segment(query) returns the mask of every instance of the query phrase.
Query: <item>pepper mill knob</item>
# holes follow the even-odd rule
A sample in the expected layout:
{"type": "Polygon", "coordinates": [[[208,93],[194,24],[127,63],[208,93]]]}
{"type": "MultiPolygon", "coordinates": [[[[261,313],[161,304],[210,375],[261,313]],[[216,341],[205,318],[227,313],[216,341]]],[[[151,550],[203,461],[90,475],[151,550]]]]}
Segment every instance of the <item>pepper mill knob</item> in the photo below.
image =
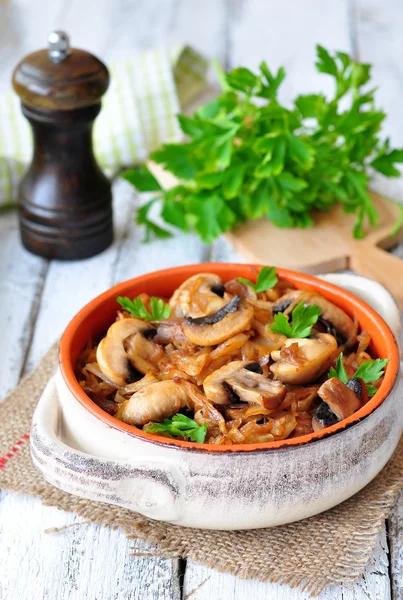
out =
{"type": "Polygon", "coordinates": [[[13,87],[21,99],[22,111],[30,123],[33,132],[34,150],[31,164],[20,184],[18,202],[22,244],[33,253],[49,258],[73,260],[90,257],[100,252],[110,245],[113,239],[111,183],[99,168],[94,156],[92,142],[93,123],[101,108],[101,99],[109,86],[109,74],[105,65],[97,58],[88,52],[70,47],[68,35],[61,31],[53,31],[48,38],[49,48],[27,55],[17,66],[13,74],[13,87]]]}
{"type": "Polygon", "coordinates": [[[48,43],[49,49],[48,53],[49,57],[54,63],[58,63],[65,59],[68,56],[70,48],[70,43],[69,36],[64,32],[60,30],[55,31],[50,33],[48,37],[48,43]]]}

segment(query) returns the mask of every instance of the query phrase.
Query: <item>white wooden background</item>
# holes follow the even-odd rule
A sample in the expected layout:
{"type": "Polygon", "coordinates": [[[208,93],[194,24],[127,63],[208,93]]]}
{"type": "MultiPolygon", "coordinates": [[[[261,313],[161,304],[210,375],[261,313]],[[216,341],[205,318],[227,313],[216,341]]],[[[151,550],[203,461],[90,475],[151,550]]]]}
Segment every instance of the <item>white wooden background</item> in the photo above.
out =
{"type": "MultiPolygon", "coordinates": [[[[380,87],[378,99],[389,115],[385,129],[394,144],[403,146],[403,4],[401,0],[49,0],[0,0],[0,92],[8,87],[12,68],[23,55],[44,46],[48,32],[56,27],[66,29],[71,35],[74,45],[91,50],[109,63],[140,48],[188,42],[209,56],[218,58],[227,67],[242,65],[254,67],[264,58],[273,66],[285,65],[289,76],[283,90],[286,98],[323,87],[323,78],[316,74],[313,66],[315,43],[351,52],[362,59],[373,63],[375,81],[380,87]]],[[[101,600],[124,599],[149,600],[306,600],[306,594],[275,585],[239,580],[189,562],[130,556],[130,545],[121,533],[85,524],[50,535],[44,530],[77,522],[75,516],[43,507],[39,501],[0,492],[0,600],[101,600]]],[[[77,310],[93,297],[117,282],[153,269],[213,259],[223,261],[238,258],[221,240],[209,249],[196,239],[181,237],[143,247],[140,242],[142,235],[133,225],[134,193],[125,182],[115,181],[114,188],[116,239],[114,245],[100,256],[78,263],[51,263],[28,254],[19,245],[16,214],[0,215],[0,396],[4,396],[37,362],[77,310]]],[[[351,588],[340,585],[323,593],[320,600],[403,600],[403,495],[381,534],[363,578],[351,588]]],[[[381,191],[403,199],[403,182],[388,183],[379,179],[376,184],[381,191]]]]}

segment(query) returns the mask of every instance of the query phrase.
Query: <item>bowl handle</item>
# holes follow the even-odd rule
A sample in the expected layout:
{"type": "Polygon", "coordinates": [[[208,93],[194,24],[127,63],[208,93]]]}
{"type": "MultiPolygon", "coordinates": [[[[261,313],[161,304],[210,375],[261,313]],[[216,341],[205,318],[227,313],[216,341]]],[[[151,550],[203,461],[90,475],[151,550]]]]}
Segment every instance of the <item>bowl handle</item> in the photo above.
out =
{"type": "Polygon", "coordinates": [[[62,415],[54,376],[45,389],[34,413],[31,430],[31,453],[34,464],[46,479],[55,486],[74,495],[125,507],[157,520],[178,521],[181,515],[181,501],[184,495],[186,482],[184,473],[167,459],[142,456],[129,457],[125,460],[112,460],[77,450],[60,439],[59,433],[62,429],[62,415]]]}
{"type": "Polygon", "coordinates": [[[346,273],[329,273],[318,277],[343,288],[357,296],[369,304],[384,320],[387,323],[394,334],[398,342],[400,341],[401,329],[401,318],[400,311],[393,297],[386,288],[374,280],[358,275],[346,273]]]}

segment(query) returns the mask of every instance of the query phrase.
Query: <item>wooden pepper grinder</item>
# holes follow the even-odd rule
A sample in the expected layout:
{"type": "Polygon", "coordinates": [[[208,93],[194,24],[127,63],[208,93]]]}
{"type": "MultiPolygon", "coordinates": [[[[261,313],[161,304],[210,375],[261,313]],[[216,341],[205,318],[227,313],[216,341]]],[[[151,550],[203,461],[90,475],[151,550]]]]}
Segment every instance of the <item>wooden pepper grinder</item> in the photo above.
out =
{"type": "Polygon", "coordinates": [[[55,31],[48,37],[49,49],[35,52],[25,57],[17,66],[13,75],[13,87],[21,99],[22,111],[29,121],[33,130],[34,149],[32,162],[19,186],[19,212],[22,243],[32,253],[52,259],[80,259],[92,256],[102,251],[110,245],[113,239],[111,184],[99,167],[94,156],[92,142],[92,125],[101,108],[101,98],[109,86],[109,74],[105,65],[92,54],[78,49],[70,49],[69,38],[64,32],[55,31]]]}

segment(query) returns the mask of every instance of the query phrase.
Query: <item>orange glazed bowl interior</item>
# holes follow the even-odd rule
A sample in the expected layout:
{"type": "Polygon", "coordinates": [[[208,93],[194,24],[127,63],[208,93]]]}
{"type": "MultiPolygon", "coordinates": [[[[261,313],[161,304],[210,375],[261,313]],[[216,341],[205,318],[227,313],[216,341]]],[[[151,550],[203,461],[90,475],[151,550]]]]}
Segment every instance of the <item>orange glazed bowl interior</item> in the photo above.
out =
{"type": "Polygon", "coordinates": [[[276,269],[278,278],[292,283],[297,289],[315,290],[349,314],[357,318],[361,329],[367,330],[372,338],[371,351],[375,357],[387,357],[389,361],[386,367],[384,379],[377,393],[358,411],[346,419],[320,431],[294,438],[258,444],[237,444],[224,446],[212,444],[202,444],[180,440],[166,438],[147,433],[136,427],[125,423],[106,413],[91,400],[80,386],[74,373],[76,363],[89,338],[98,339],[103,335],[115,319],[118,307],[116,296],[136,297],[143,292],[154,296],[169,297],[180,284],[192,275],[203,272],[212,272],[220,276],[224,282],[240,276],[255,281],[261,266],[255,265],[215,263],[204,263],[167,269],[146,274],[120,284],[97,297],[84,307],[71,321],[63,334],[60,345],[59,364],[64,381],[75,398],[92,414],[109,426],[150,442],[186,449],[219,453],[246,452],[296,446],[326,437],[356,423],[374,411],[384,400],[392,389],[398,374],[399,366],[399,350],[393,334],[383,319],[363,301],[343,289],[309,275],[282,269],[276,269]]]}

